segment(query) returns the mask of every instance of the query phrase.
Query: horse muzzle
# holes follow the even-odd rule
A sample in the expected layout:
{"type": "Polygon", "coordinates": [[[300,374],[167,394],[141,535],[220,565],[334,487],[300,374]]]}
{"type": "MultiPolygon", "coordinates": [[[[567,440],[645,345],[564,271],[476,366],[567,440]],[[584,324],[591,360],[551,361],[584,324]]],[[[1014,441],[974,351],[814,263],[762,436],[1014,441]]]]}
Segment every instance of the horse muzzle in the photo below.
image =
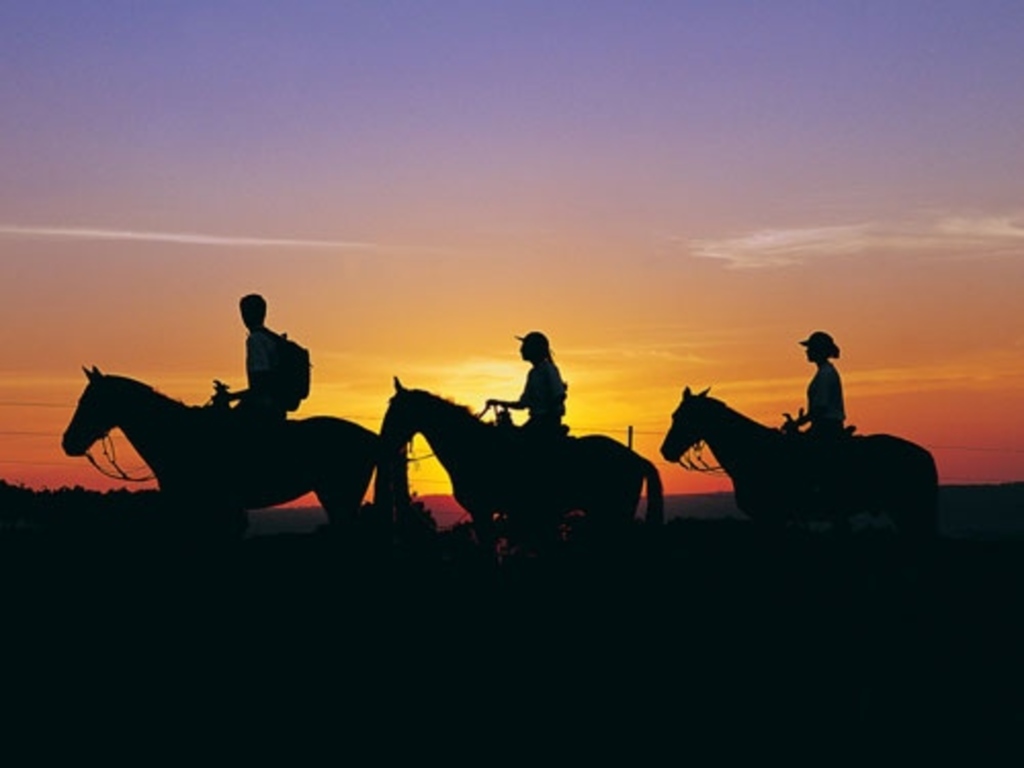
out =
{"type": "Polygon", "coordinates": [[[62,438],[61,446],[66,456],[77,457],[84,456],[89,447],[84,441],[77,440],[66,432],[62,438]]]}

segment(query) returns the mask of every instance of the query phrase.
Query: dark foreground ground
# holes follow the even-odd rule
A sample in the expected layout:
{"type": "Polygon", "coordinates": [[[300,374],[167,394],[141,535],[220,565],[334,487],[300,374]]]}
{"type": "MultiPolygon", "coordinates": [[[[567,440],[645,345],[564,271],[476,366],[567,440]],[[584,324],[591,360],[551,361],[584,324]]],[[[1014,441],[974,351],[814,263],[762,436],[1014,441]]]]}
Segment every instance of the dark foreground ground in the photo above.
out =
{"type": "MultiPolygon", "coordinates": [[[[123,533],[11,531],[0,534],[0,575],[5,592],[2,652],[5,707],[26,720],[38,756],[83,738],[94,747],[115,751],[137,737],[149,744],[145,755],[229,759],[241,750],[285,749],[273,763],[291,765],[315,741],[323,762],[387,763],[469,756],[487,765],[497,756],[543,762],[629,756],[630,765],[685,761],[700,742],[720,756],[749,749],[763,757],[807,751],[821,764],[892,757],[899,744],[907,756],[967,754],[976,765],[989,753],[1007,757],[1024,735],[1024,603],[1024,545],[1016,541],[939,540],[922,556],[909,560],[884,536],[864,535],[848,540],[794,531],[769,535],[742,521],[674,520],[657,532],[638,527],[609,546],[568,542],[545,556],[494,562],[473,545],[465,527],[441,534],[423,530],[399,539],[354,531],[344,537],[318,532],[254,537],[232,545],[185,548],[123,533]]],[[[6,740],[22,731],[9,719],[6,740]]]]}

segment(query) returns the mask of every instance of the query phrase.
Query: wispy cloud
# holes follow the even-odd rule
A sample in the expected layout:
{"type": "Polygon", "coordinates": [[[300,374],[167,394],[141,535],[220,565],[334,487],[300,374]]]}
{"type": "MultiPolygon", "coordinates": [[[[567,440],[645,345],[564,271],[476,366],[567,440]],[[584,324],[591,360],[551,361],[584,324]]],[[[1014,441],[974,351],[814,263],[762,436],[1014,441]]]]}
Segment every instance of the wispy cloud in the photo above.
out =
{"type": "Polygon", "coordinates": [[[809,258],[856,253],[865,247],[870,232],[866,225],[814,228],[764,230],[732,238],[699,240],[690,242],[692,254],[699,257],[726,260],[736,268],[784,266],[802,262],[809,258]]]}
{"type": "Polygon", "coordinates": [[[762,230],[735,237],[693,240],[688,243],[691,256],[724,260],[733,268],[760,268],[789,266],[815,260],[868,253],[938,255],[972,258],[1024,254],[1024,220],[1019,216],[947,216],[901,222],[870,222],[851,225],[762,230]]]}
{"type": "Polygon", "coordinates": [[[290,238],[272,238],[245,236],[225,236],[200,233],[147,231],[82,227],[34,227],[0,224],[0,236],[29,238],[144,242],[225,247],[263,248],[280,247],[319,249],[374,250],[382,248],[377,244],[368,242],[290,238]]]}

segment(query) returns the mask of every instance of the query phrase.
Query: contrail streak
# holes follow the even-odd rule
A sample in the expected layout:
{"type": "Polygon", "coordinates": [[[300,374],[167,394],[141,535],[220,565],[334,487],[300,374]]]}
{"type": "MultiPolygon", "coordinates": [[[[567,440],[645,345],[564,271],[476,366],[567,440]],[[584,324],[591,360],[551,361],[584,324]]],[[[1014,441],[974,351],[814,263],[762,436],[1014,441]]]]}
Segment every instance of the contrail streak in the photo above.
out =
{"type": "Polygon", "coordinates": [[[121,241],[151,242],[209,246],[263,248],[268,247],[285,247],[319,249],[380,249],[377,244],[367,242],[231,236],[222,236],[199,233],[182,233],[67,227],[31,227],[12,225],[0,225],[0,236],[121,241]]]}

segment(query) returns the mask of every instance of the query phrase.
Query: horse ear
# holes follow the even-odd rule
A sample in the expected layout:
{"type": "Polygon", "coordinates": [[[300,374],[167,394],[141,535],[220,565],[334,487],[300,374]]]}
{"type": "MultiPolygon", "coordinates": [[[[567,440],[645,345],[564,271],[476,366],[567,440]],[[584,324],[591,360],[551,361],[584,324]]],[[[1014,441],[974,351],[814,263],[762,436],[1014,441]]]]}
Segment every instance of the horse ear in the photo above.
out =
{"type": "Polygon", "coordinates": [[[707,395],[710,391],[710,387],[708,387],[697,395],[700,397],[703,397],[707,395]]]}
{"type": "Polygon", "coordinates": [[[91,370],[87,369],[83,366],[83,371],[91,383],[101,377],[102,375],[98,368],[94,365],[91,370]]]}
{"type": "Polygon", "coordinates": [[[689,385],[684,388],[683,394],[683,398],[684,400],[689,398],[692,394],[689,385]]]}
{"type": "Polygon", "coordinates": [[[406,390],[399,380],[397,376],[394,376],[394,385],[396,393],[401,392],[406,390]]]}

